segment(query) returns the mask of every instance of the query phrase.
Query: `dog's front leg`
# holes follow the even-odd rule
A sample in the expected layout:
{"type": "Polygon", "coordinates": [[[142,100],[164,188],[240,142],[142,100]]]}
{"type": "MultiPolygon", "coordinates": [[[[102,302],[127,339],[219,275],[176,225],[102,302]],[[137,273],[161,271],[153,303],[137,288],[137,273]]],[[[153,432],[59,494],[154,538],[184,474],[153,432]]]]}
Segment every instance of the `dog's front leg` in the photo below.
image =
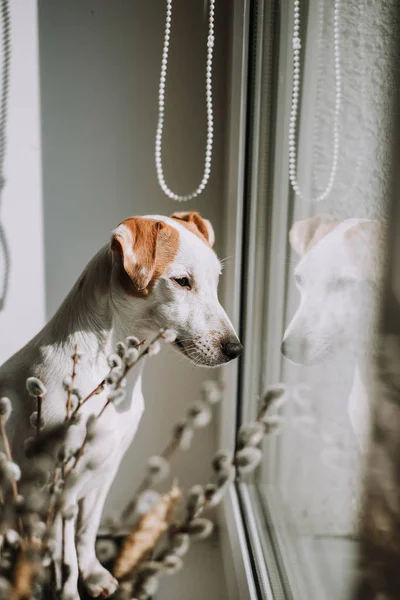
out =
{"type": "Polygon", "coordinates": [[[76,538],[76,546],[80,573],[86,587],[91,596],[96,597],[101,595],[107,597],[112,595],[118,587],[118,583],[108,570],[103,567],[98,560],[95,553],[95,542],[106,497],[113,478],[112,477],[109,485],[104,486],[100,491],[95,489],[86,495],[79,503],[79,514],[76,538]]]}
{"type": "Polygon", "coordinates": [[[56,519],[55,525],[56,539],[56,546],[57,548],[55,556],[56,562],[57,588],[62,589],[62,596],[63,600],[79,600],[78,587],[78,566],[77,555],[75,545],[75,519],[65,520],[64,525],[64,536],[62,532],[62,519],[60,514],[56,519]],[[63,583],[62,570],[62,560],[66,567],[65,580],[63,583]],[[62,551],[62,540],[64,538],[64,554],[62,551]]]}

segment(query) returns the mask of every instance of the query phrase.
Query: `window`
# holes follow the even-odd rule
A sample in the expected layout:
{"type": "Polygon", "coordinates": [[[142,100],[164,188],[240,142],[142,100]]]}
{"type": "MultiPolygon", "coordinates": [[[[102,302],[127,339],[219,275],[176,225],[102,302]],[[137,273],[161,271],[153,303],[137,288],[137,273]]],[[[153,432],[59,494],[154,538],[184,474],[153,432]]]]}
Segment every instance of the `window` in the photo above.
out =
{"type": "Polygon", "coordinates": [[[267,437],[263,463],[253,481],[240,484],[238,494],[246,527],[260,598],[338,600],[350,599],[357,559],[361,488],[369,437],[371,360],[383,263],[384,219],[391,181],[388,157],[391,149],[394,37],[394,4],[385,12],[380,4],[354,0],[344,3],[333,0],[286,1],[258,0],[247,5],[249,26],[244,197],[243,209],[241,323],[245,352],[239,371],[239,423],[255,418],[259,398],[269,386],[282,385],[285,391],[284,402],[274,413],[282,420],[278,435],[267,437]],[[298,73],[300,82],[295,138],[290,126],[293,109],[293,75],[298,73]],[[295,194],[289,180],[290,158],[297,167],[293,178],[303,193],[295,194]],[[293,69],[294,53],[298,50],[300,69],[293,69]],[[301,45],[292,39],[298,30],[301,45]],[[372,35],[371,23],[380,23],[372,35]]]}

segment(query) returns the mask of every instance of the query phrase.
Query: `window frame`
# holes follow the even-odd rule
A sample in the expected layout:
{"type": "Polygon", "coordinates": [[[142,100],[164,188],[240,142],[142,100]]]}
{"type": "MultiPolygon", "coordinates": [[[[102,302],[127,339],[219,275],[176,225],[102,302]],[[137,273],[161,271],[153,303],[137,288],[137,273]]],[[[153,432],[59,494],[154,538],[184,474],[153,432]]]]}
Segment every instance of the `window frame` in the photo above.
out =
{"type": "MultiPolygon", "coordinates": [[[[247,99],[250,15],[250,0],[234,0],[232,11],[231,34],[231,58],[230,87],[228,95],[230,112],[227,127],[227,142],[228,152],[226,176],[225,212],[225,248],[226,256],[232,257],[225,266],[223,298],[226,309],[236,330],[240,332],[241,297],[242,249],[245,176],[244,168],[246,147],[247,117],[247,99]]],[[[258,596],[249,545],[236,486],[232,486],[218,509],[218,515],[220,526],[220,538],[226,583],[230,600],[257,600],[258,596]]],[[[234,448],[238,419],[238,391],[239,365],[238,361],[234,361],[223,369],[221,374],[224,391],[220,412],[218,442],[219,447],[234,448]]]]}
{"type": "MultiPolygon", "coordinates": [[[[245,349],[238,376],[238,424],[253,419],[259,388],[280,381],[282,361],[279,350],[282,338],[285,318],[286,283],[287,225],[291,216],[292,197],[288,177],[288,121],[291,99],[291,77],[278,77],[277,69],[284,63],[288,74],[292,68],[291,39],[280,24],[290,22],[292,0],[257,0],[251,3],[248,72],[248,100],[246,142],[246,159],[243,165],[246,180],[243,190],[243,214],[241,288],[241,308],[240,331],[245,349]],[[271,306],[270,289],[275,289],[274,297],[284,300],[271,306]],[[268,364],[267,378],[262,382],[263,373],[262,364],[268,364]],[[260,223],[267,223],[267,236],[259,227],[260,223]],[[278,165],[273,162],[276,156],[281,157],[278,165]],[[264,332],[268,330],[268,343],[265,342],[264,332]],[[277,197],[283,199],[279,204],[272,200],[277,197]],[[258,381],[258,389],[253,389],[253,382],[258,381]],[[282,123],[285,127],[275,127],[275,123],[282,123]],[[278,105],[278,98],[285,100],[278,105]]],[[[289,600],[291,596],[282,571],[272,524],[262,503],[257,487],[244,481],[236,487],[248,538],[255,581],[258,588],[258,597],[264,600],[289,600]],[[259,535],[262,530],[267,535],[259,535]]],[[[276,440],[272,440],[267,457],[267,470],[271,473],[276,460],[276,440]]]]}

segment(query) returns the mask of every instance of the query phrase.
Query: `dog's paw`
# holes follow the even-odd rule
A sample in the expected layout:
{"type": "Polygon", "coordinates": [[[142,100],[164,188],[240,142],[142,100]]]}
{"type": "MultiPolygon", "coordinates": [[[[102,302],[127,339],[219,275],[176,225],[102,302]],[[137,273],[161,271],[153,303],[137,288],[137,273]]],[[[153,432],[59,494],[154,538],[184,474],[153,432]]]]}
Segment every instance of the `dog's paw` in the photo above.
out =
{"type": "Polygon", "coordinates": [[[82,577],[85,587],[90,595],[95,598],[100,597],[107,598],[113,595],[117,589],[118,585],[118,581],[114,578],[110,572],[99,564],[87,575],[82,577]]]}

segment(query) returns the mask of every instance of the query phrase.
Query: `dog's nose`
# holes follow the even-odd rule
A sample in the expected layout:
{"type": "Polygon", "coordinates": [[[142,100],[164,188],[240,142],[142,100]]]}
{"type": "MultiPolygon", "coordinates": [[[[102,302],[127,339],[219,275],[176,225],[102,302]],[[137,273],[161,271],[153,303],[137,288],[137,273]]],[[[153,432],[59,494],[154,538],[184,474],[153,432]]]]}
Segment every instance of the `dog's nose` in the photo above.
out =
{"type": "Polygon", "coordinates": [[[228,338],[221,343],[222,350],[225,356],[230,360],[234,359],[238,357],[242,354],[243,349],[242,345],[237,338],[228,338]]]}
{"type": "Polygon", "coordinates": [[[283,356],[287,356],[288,350],[288,345],[287,340],[284,339],[281,344],[281,352],[283,356]]]}
{"type": "Polygon", "coordinates": [[[307,351],[307,342],[305,339],[294,337],[288,337],[282,341],[281,346],[281,354],[296,364],[304,364],[307,351]]]}

